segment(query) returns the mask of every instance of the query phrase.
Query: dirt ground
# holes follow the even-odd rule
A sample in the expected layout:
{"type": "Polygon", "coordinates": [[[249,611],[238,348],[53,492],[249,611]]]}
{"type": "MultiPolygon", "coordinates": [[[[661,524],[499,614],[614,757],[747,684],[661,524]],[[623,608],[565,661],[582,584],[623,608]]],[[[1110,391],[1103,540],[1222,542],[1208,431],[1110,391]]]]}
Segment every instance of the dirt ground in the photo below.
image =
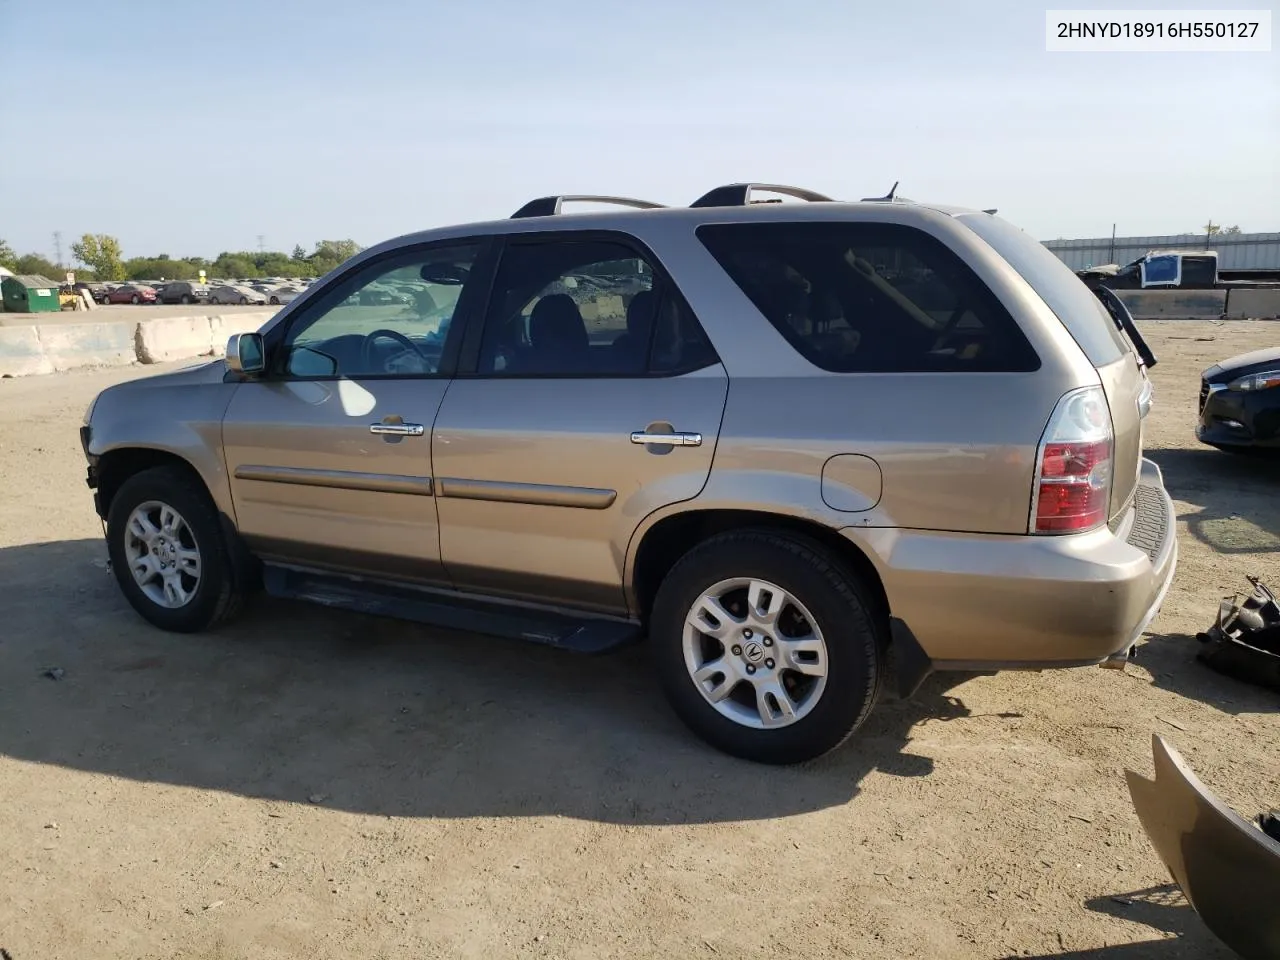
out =
{"type": "Polygon", "coordinates": [[[1159,360],[1148,446],[1178,504],[1182,564],[1164,609],[1129,673],[1099,670],[931,679],[913,701],[885,700],[858,737],[830,757],[804,768],[770,769],[725,758],[693,739],[665,707],[640,649],[600,659],[265,600],[217,634],[183,638],[152,630],[127,608],[108,574],[75,429],[95,390],[153,368],[0,381],[0,944],[17,960],[40,958],[529,957],[916,957],[1229,958],[1169,884],[1131,808],[1122,771],[1151,772],[1150,735],[1165,734],[1212,789],[1246,817],[1280,803],[1280,697],[1211,673],[1195,661],[1195,635],[1251,571],[1280,584],[1280,466],[1199,448],[1192,436],[1199,371],[1214,360],[1280,341],[1280,322],[1144,324],[1159,360]]]}

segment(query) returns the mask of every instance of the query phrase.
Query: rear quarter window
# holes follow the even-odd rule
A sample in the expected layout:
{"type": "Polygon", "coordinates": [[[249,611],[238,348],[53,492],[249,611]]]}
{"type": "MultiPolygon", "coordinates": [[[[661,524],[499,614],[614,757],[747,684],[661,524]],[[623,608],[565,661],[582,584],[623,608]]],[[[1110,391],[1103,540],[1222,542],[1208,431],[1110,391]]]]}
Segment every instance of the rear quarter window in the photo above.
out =
{"type": "Polygon", "coordinates": [[[700,240],[752,302],[798,353],[819,368],[833,372],[1009,372],[1037,370],[1040,361],[1016,322],[982,280],[941,241],[915,228],[893,224],[822,222],[761,222],[703,225],[696,230],[700,240]]]}
{"type": "Polygon", "coordinates": [[[1114,322],[1097,298],[1066,264],[1041,243],[1009,222],[990,214],[964,214],[957,218],[996,251],[1035,291],[1059,319],[1095,367],[1105,366],[1123,357],[1128,346],[1114,322]]]}

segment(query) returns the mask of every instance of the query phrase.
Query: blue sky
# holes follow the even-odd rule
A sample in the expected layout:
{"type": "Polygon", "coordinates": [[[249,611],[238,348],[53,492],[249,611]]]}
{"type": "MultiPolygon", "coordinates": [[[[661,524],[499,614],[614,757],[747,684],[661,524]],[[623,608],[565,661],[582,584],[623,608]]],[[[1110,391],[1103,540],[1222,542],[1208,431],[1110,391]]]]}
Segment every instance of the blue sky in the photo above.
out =
{"type": "Polygon", "coordinates": [[[883,193],[896,179],[909,197],[991,208],[1043,239],[1106,235],[1115,221],[1121,235],[1176,233],[1215,221],[1253,230],[1280,230],[1280,54],[1052,54],[1044,51],[1044,4],[998,0],[787,0],[650,0],[646,2],[370,0],[223,0],[215,5],[179,0],[0,0],[0,36],[7,35],[0,70],[0,235],[20,251],[52,252],[52,231],[69,241],[87,231],[116,234],[128,255],[215,255],[224,249],[284,248],[348,236],[364,244],[435,225],[505,216],[532,196],[596,191],[685,204],[715,184],[744,180],[795,183],[848,199],[883,193]],[[69,142],[74,121],[92,134],[84,146],[69,142]],[[56,43],[58,34],[82,38],[80,49],[56,43]]]}

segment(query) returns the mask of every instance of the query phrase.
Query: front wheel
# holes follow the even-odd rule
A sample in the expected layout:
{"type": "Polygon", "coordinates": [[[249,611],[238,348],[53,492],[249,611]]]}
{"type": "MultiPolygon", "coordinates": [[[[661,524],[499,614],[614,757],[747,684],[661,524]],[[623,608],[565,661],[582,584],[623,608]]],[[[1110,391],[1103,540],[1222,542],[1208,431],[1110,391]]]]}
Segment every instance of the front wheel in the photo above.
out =
{"type": "Polygon", "coordinates": [[[131,304],[137,305],[141,303],[141,299],[139,295],[136,294],[131,297],[131,304]]]}
{"type": "Polygon", "coordinates": [[[184,305],[188,305],[192,303],[192,298],[188,295],[184,294],[181,298],[181,303],[184,305]]]}
{"type": "Polygon", "coordinates": [[[855,579],[814,543],[767,531],[745,531],[717,536],[692,549],[672,569],[657,592],[650,624],[650,641],[663,687],[675,711],[694,732],[720,750],[745,759],[772,764],[798,763],[821,756],[843,743],[866,718],[878,695],[883,670],[879,629],[855,579]]]}
{"type": "Polygon", "coordinates": [[[243,596],[219,522],[216,508],[199,482],[188,472],[175,467],[157,467],[140,472],[123,483],[109,506],[107,524],[108,551],[117,581],[127,600],[141,616],[159,628],[176,632],[199,632],[234,614],[243,596]]]}
{"type": "Polygon", "coordinates": [[[239,300],[239,305],[247,305],[249,302],[247,297],[241,296],[239,300]]]}

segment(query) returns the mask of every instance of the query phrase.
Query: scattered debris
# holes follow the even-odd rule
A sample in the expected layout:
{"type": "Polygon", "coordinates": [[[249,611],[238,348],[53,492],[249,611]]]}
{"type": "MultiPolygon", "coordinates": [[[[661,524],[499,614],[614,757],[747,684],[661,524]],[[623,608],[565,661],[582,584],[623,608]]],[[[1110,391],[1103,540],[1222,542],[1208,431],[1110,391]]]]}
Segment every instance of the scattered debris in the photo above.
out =
{"type": "Polygon", "coordinates": [[[1155,717],[1162,722],[1167,724],[1176,729],[1181,731],[1185,731],[1186,727],[1175,721],[1162,717],[1155,717]]]}
{"type": "Polygon", "coordinates": [[[53,821],[44,824],[44,829],[50,829],[54,830],[58,829],[58,823],[53,821]]]}
{"type": "Polygon", "coordinates": [[[308,801],[313,804],[319,804],[328,799],[328,794],[316,793],[308,796],[308,801]]]}
{"type": "Polygon", "coordinates": [[[224,905],[224,900],[216,900],[206,905],[203,909],[207,911],[216,909],[224,905]]]}
{"type": "Polygon", "coordinates": [[[1280,692],[1280,602],[1273,591],[1257,577],[1247,576],[1253,587],[1253,593],[1242,600],[1239,595],[1224,599],[1220,604],[1216,623],[1196,637],[1204,645],[1197,656],[1199,660],[1222,674],[1280,692]]]}
{"type": "Polygon", "coordinates": [[[41,676],[57,681],[62,680],[65,676],[65,672],[63,668],[54,666],[46,669],[42,672],[41,676]]]}
{"type": "Polygon", "coordinates": [[[1093,820],[1090,818],[1082,815],[1068,814],[1069,818],[1080,821],[1086,823],[1092,824],[1093,820]]]}
{"type": "Polygon", "coordinates": [[[1122,897],[1110,897],[1111,901],[1119,905],[1128,907],[1133,905],[1133,901],[1122,897]]]}
{"type": "Polygon", "coordinates": [[[274,869],[282,869],[282,863],[277,860],[269,860],[269,866],[274,869]]]}

